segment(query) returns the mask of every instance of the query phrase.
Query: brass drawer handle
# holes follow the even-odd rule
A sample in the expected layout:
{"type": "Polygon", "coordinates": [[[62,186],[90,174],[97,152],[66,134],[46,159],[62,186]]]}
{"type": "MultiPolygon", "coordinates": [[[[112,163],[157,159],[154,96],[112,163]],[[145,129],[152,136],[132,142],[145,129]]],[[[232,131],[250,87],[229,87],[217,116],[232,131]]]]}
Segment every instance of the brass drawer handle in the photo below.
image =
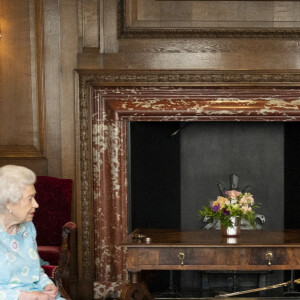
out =
{"type": "Polygon", "coordinates": [[[271,260],[273,257],[273,253],[271,252],[267,252],[265,257],[266,257],[268,267],[269,265],[270,267],[272,263],[271,260]]]}
{"type": "Polygon", "coordinates": [[[185,265],[184,264],[184,262],[185,254],[182,252],[181,251],[178,255],[178,257],[180,261],[181,266],[185,265]]]}

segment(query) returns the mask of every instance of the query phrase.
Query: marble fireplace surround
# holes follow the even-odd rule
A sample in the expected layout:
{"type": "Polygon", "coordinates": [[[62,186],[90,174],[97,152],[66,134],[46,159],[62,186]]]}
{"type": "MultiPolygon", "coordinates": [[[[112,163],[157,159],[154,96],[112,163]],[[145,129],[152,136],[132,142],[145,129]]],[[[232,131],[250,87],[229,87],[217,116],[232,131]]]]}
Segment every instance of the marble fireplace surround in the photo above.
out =
{"type": "Polygon", "coordinates": [[[94,287],[94,299],[102,299],[111,292],[119,292],[126,278],[126,252],[118,245],[127,234],[127,123],[133,121],[249,121],[267,122],[272,121],[300,121],[300,74],[296,71],[115,71],[77,70],[78,89],[76,121],[77,127],[77,163],[76,193],[78,211],[77,220],[80,227],[78,239],[79,245],[79,280],[92,283],[94,287]]]}

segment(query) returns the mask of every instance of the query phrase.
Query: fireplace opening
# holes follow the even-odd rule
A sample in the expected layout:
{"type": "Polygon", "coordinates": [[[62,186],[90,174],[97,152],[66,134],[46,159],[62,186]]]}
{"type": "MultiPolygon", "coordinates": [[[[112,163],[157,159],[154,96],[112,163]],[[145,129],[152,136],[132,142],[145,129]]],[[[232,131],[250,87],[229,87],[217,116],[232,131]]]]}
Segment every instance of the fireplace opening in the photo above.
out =
{"type": "MultiPolygon", "coordinates": [[[[300,147],[300,122],[204,122],[128,122],[128,184],[129,188],[128,207],[128,229],[130,233],[136,228],[172,228],[186,230],[196,230],[204,227],[197,216],[197,211],[220,194],[216,183],[220,183],[229,188],[229,175],[233,174],[238,175],[240,188],[250,185],[254,200],[262,205],[256,212],[266,217],[263,229],[278,230],[300,228],[298,192],[300,163],[299,153],[300,147]]],[[[173,292],[178,293],[182,296],[205,296],[211,296],[216,290],[223,291],[241,290],[278,283],[289,278],[289,272],[274,271],[265,273],[261,272],[211,272],[189,271],[181,272],[151,271],[144,274],[151,292],[157,295],[173,292]]],[[[265,295],[277,296],[281,294],[282,290],[265,291],[265,295]]]]}

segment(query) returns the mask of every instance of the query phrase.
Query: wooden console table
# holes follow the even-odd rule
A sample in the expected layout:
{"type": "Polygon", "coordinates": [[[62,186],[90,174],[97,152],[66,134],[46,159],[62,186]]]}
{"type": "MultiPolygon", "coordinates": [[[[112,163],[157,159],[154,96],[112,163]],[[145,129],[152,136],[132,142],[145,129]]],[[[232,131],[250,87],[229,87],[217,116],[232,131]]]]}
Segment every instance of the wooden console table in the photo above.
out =
{"type": "Polygon", "coordinates": [[[142,270],[259,270],[295,270],[300,269],[300,230],[272,231],[256,230],[243,230],[240,238],[222,238],[219,230],[182,231],[166,229],[137,229],[120,245],[127,248],[127,270],[129,274],[129,283],[124,286],[121,292],[121,300],[140,299],[153,299],[145,284],[138,281],[138,273],[142,270]]]}

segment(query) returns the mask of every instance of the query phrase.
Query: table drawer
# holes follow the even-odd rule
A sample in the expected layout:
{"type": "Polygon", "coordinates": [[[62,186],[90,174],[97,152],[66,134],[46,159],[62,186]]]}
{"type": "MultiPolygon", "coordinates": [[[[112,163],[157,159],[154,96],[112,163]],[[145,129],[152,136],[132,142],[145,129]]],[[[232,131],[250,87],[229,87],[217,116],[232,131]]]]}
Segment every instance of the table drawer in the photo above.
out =
{"type": "Polygon", "coordinates": [[[191,265],[201,265],[205,266],[208,265],[238,265],[247,263],[249,255],[247,249],[219,248],[179,248],[177,249],[163,249],[160,251],[159,262],[161,264],[175,265],[175,264],[184,266],[191,265]]]}
{"type": "Polygon", "coordinates": [[[257,249],[252,249],[250,253],[249,265],[266,265],[266,264],[270,266],[273,265],[285,265],[289,264],[289,260],[288,249],[284,248],[255,248],[257,249]]]}
{"type": "Polygon", "coordinates": [[[263,270],[300,269],[300,248],[272,247],[209,247],[202,248],[198,247],[176,247],[166,248],[168,247],[156,248],[149,248],[129,249],[127,264],[130,269],[160,269],[199,270],[254,270],[259,269],[263,270]]]}
{"type": "Polygon", "coordinates": [[[239,248],[194,248],[160,249],[159,264],[175,265],[174,264],[180,265],[225,266],[223,265],[232,266],[269,266],[267,267],[275,266],[300,265],[300,248],[254,248],[243,247],[239,248]]]}

